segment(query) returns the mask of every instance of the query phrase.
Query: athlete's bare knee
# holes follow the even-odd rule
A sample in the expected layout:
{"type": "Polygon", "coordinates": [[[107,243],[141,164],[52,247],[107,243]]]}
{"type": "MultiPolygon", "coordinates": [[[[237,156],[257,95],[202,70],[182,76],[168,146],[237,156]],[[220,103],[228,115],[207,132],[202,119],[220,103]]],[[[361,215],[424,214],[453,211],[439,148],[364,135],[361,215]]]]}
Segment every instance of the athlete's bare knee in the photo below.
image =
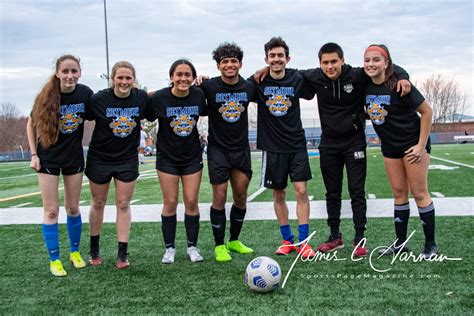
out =
{"type": "Polygon", "coordinates": [[[278,203],[285,202],[286,198],[286,192],[283,190],[274,190],[273,193],[274,201],[278,203]]]}
{"type": "Polygon", "coordinates": [[[46,211],[46,217],[50,220],[57,220],[59,212],[59,210],[57,209],[51,209],[46,211]]]}
{"type": "Polygon", "coordinates": [[[116,205],[117,211],[121,213],[125,213],[130,211],[130,202],[127,200],[123,200],[125,201],[117,201],[116,205]]]}
{"type": "Polygon", "coordinates": [[[67,206],[65,207],[66,211],[66,213],[70,216],[77,216],[79,213],[80,212],[79,207],[78,205],[73,205],[71,206],[67,206]]]}

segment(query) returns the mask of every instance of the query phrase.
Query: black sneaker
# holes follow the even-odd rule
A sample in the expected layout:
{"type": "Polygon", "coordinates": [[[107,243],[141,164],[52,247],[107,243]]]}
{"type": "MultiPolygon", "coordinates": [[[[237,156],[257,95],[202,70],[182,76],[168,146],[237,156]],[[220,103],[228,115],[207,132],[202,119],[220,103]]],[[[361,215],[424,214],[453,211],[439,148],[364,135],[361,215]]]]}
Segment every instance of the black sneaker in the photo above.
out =
{"type": "Polygon", "coordinates": [[[426,243],[421,254],[423,255],[425,260],[431,259],[432,257],[438,254],[438,248],[436,244],[426,245],[426,243]]]}
{"type": "Polygon", "coordinates": [[[405,245],[399,244],[401,245],[393,245],[389,247],[382,248],[379,252],[378,251],[379,255],[394,255],[399,253],[408,252],[411,250],[405,245]]]}

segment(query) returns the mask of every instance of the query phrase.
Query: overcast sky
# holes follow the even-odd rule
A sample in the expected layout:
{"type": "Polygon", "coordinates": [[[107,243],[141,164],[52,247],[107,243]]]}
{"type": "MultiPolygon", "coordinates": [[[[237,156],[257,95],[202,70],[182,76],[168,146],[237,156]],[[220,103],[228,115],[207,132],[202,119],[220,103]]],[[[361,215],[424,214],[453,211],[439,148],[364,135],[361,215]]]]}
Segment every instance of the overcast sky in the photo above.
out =
{"type": "MultiPolygon", "coordinates": [[[[264,65],[263,44],[274,36],[282,36],[290,47],[291,67],[304,69],[318,66],[317,52],[321,45],[330,41],[339,43],[344,48],[346,64],[362,66],[364,49],[371,43],[385,43],[389,48],[395,63],[403,67],[410,73],[412,81],[420,81],[433,74],[439,74],[448,79],[455,78],[468,96],[469,105],[473,102],[473,5],[471,0],[433,1],[422,0],[410,1],[367,0],[363,1],[336,0],[234,1],[134,0],[107,0],[107,11],[110,67],[119,60],[127,60],[135,65],[139,82],[150,89],[157,89],[168,85],[168,73],[171,62],[182,57],[189,58],[195,65],[199,74],[218,75],[211,53],[222,41],[235,41],[244,51],[242,74],[245,78],[264,65]]],[[[36,95],[54,69],[53,62],[63,53],[71,53],[81,58],[83,74],[80,82],[97,91],[107,86],[106,80],[97,78],[97,74],[106,73],[104,14],[103,0],[0,0],[1,21],[0,102],[12,102],[27,116],[36,95]]],[[[316,101],[304,102],[302,114],[303,118],[317,117],[316,101]]],[[[474,105],[467,112],[474,114],[474,105]]]]}

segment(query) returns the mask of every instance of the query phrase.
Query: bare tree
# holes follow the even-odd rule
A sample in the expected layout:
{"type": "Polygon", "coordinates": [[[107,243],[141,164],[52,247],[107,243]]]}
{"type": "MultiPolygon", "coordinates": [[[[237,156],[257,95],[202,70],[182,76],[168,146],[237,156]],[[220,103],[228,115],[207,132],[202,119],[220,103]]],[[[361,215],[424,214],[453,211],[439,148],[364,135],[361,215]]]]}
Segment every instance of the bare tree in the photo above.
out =
{"type": "Polygon", "coordinates": [[[0,151],[8,151],[19,150],[20,144],[25,150],[27,146],[26,130],[26,126],[27,118],[21,116],[21,112],[19,110],[17,106],[10,102],[2,102],[0,105],[0,151]]]}
{"type": "Polygon", "coordinates": [[[466,95],[460,91],[459,84],[454,79],[446,79],[439,75],[432,75],[420,84],[420,89],[428,102],[429,102],[433,109],[433,122],[438,123],[445,123],[449,120],[455,120],[454,114],[460,114],[460,121],[466,107],[466,95]]]}

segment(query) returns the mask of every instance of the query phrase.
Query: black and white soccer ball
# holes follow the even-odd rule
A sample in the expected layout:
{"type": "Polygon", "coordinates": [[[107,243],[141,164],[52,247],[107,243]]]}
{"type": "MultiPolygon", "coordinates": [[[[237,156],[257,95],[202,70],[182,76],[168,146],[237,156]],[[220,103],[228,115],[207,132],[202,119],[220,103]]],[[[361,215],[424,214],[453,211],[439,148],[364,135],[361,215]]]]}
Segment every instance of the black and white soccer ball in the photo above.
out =
{"type": "Polygon", "coordinates": [[[248,287],[252,290],[258,292],[268,292],[274,290],[279,284],[281,277],[281,269],[279,265],[276,261],[268,257],[262,256],[254,259],[249,263],[246,269],[245,280],[248,287]]]}

